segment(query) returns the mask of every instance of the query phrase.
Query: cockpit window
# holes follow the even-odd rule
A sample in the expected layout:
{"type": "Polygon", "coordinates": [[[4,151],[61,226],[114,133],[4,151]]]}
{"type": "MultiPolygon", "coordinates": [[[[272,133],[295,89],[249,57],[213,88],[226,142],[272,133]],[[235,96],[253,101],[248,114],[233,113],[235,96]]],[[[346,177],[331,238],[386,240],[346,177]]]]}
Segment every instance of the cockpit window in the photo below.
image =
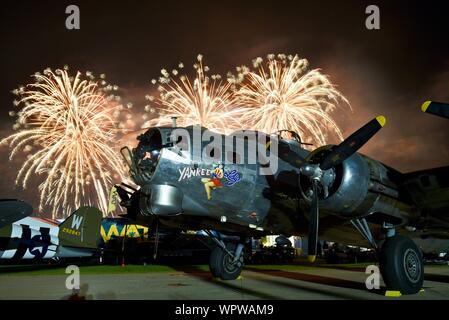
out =
{"type": "Polygon", "coordinates": [[[158,163],[160,157],[162,146],[162,137],[160,131],[156,129],[151,129],[136,138],[139,140],[138,146],[133,150],[133,155],[138,171],[146,176],[151,176],[154,172],[158,163]]]}

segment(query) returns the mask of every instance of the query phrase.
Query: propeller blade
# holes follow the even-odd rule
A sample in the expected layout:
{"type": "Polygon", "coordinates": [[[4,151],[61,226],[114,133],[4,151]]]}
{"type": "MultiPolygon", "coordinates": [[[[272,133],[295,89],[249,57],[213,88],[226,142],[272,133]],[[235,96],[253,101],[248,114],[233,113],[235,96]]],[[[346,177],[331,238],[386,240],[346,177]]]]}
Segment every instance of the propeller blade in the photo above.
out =
{"type": "Polygon", "coordinates": [[[384,126],[386,122],[386,118],[383,116],[378,116],[366,124],[351,135],[342,142],[320,163],[320,167],[322,170],[326,170],[338,165],[353,154],[365,144],[369,140],[384,126]]]}
{"type": "Polygon", "coordinates": [[[428,113],[449,119],[449,104],[447,103],[443,103],[431,101],[427,101],[422,104],[421,109],[423,112],[428,113]]]}
{"type": "Polygon", "coordinates": [[[313,262],[316,260],[318,235],[319,219],[318,195],[317,193],[318,187],[318,181],[314,179],[312,180],[313,196],[310,209],[309,221],[308,240],[308,261],[313,262]]]}
{"type": "Polygon", "coordinates": [[[306,160],[299,154],[293,149],[291,147],[289,144],[282,140],[280,140],[278,146],[278,157],[288,163],[295,167],[299,168],[306,163],[306,160]]]}

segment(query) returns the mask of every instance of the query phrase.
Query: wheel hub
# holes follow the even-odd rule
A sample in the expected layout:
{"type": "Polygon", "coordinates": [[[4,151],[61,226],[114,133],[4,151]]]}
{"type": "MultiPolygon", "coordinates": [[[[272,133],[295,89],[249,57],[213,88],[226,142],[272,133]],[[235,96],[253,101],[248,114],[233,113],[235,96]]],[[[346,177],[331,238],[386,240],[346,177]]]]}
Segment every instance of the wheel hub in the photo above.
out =
{"type": "Polygon", "coordinates": [[[416,283],[419,281],[422,272],[421,267],[420,259],[415,251],[411,249],[407,249],[404,255],[404,267],[405,273],[407,277],[411,282],[416,283]]]}
{"type": "Polygon", "coordinates": [[[224,264],[223,266],[226,271],[230,273],[234,272],[237,269],[242,266],[243,262],[242,263],[243,258],[241,256],[240,259],[235,262],[234,261],[234,257],[228,254],[226,254],[223,260],[224,264]]]}

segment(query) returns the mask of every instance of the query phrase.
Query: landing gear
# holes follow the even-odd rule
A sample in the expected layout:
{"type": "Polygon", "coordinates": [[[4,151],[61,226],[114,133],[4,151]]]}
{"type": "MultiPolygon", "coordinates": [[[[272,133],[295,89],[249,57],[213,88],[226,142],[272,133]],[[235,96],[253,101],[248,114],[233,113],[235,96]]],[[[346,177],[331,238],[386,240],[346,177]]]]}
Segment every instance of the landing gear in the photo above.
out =
{"type": "Polygon", "coordinates": [[[210,258],[209,264],[210,270],[213,276],[219,278],[223,280],[233,280],[237,279],[240,275],[244,265],[242,247],[244,246],[242,244],[238,244],[228,243],[226,245],[226,249],[224,249],[220,246],[216,246],[212,251],[210,258]]]}
{"type": "Polygon", "coordinates": [[[418,293],[421,289],[423,284],[424,274],[423,258],[421,252],[415,243],[410,238],[396,234],[395,228],[392,224],[384,223],[382,228],[386,238],[381,247],[377,244],[370,230],[368,223],[364,218],[350,220],[354,226],[378,253],[381,274],[388,290],[399,291],[403,294],[413,294],[418,293]]]}
{"type": "Polygon", "coordinates": [[[387,238],[380,251],[380,267],[384,282],[389,290],[394,290],[399,291],[403,294],[413,294],[418,292],[422,289],[424,275],[422,254],[414,242],[409,238],[400,235],[396,235],[390,238],[387,238]]]}
{"type": "Polygon", "coordinates": [[[215,242],[217,246],[211,252],[209,263],[209,267],[211,272],[214,277],[224,280],[234,280],[238,278],[243,268],[244,264],[243,252],[244,244],[239,237],[231,237],[227,237],[228,241],[225,242],[220,234],[210,230],[205,230],[206,234],[215,242]],[[233,238],[234,241],[229,241],[230,238],[233,238]]]}

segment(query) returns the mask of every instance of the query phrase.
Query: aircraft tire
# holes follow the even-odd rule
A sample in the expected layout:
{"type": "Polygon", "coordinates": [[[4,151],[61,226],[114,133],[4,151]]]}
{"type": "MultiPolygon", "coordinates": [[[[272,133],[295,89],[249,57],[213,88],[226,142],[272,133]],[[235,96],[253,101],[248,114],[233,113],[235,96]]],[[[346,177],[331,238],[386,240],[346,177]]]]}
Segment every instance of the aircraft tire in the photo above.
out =
{"type": "MultiPolygon", "coordinates": [[[[239,264],[232,264],[233,257],[219,247],[217,246],[213,251],[211,255],[210,268],[213,275],[215,274],[222,280],[233,280],[237,279],[240,275],[243,268],[243,252],[240,258],[239,264]]],[[[225,245],[229,251],[234,252],[236,248],[236,244],[229,243],[225,245]]]]}
{"type": "MultiPolygon", "coordinates": [[[[221,254],[219,258],[220,263],[219,267],[220,277],[223,280],[233,280],[237,279],[240,275],[242,271],[243,267],[243,251],[240,257],[239,265],[232,263],[233,257],[227,253],[221,250],[221,254]]],[[[236,244],[228,243],[226,246],[230,252],[234,252],[236,248],[236,244]]]]}
{"type": "Polygon", "coordinates": [[[414,294],[420,291],[422,288],[424,277],[423,257],[421,252],[415,243],[410,238],[399,235],[395,235],[395,236],[386,240],[381,249],[380,256],[380,268],[383,278],[388,290],[392,290],[399,291],[403,294],[414,294]]]}
{"type": "Polygon", "coordinates": [[[216,246],[211,252],[209,260],[209,267],[210,271],[215,278],[220,278],[220,274],[218,271],[218,265],[219,260],[218,256],[221,254],[222,250],[219,246],[216,246]]]}

